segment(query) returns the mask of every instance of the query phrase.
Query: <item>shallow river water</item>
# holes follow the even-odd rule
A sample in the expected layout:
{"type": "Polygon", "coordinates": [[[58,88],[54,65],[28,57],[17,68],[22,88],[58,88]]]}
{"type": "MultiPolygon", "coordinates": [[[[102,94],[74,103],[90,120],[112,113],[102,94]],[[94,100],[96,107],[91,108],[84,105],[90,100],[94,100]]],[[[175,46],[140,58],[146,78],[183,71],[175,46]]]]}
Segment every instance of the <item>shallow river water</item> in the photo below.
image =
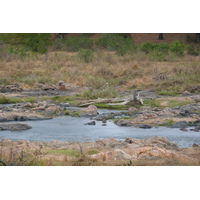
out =
{"type": "Polygon", "coordinates": [[[191,131],[183,132],[178,129],[174,128],[161,127],[148,129],[144,129],[132,127],[120,127],[115,124],[111,121],[107,121],[107,126],[102,126],[102,121],[96,121],[96,125],[83,125],[91,121],[89,118],[81,117],[76,117],[64,116],[62,117],[58,117],[50,120],[34,121],[26,121],[25,123],[29,124],[33,128],[28,130],[20,131],[0,131],[0,140],[3,138],[8,138],[14,140],[21,140],[19,139],[34,141],[51,141],[55,140],[66,141],[94,141],[98,139],[103,139],[114,138],[118,140],[125,140],[126,137],[132,138],[143,139],[150,137],[157,136],[164,136],[170,141],[176,142],[180,147],[191,147],[195,143],[200,145],[200,133],[191,131]]]}

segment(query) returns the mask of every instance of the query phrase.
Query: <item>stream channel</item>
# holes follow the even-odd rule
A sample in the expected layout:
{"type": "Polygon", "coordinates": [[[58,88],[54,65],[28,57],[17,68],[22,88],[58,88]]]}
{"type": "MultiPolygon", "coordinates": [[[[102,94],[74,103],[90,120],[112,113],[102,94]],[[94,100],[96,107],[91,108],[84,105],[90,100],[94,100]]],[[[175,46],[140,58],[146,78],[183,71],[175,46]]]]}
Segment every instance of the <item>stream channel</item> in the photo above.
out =
{"type": "MultiPolygon", "coordinates": [[[[132,127],[120,127],[114,124],[112,120],[108,121],[106,126],[102,126],[102,121],[96,121],[96,125],[85,125],[86,123],[91,122],[90,118],[86,117],[79,117],[64,116],[60,117],[57,117],[50,120],[32,121],[24,121],[33,128],[21,131],[0,131],[0,141],[3,138],[7,138],[13,140],[18,140],[41,141],[45,141],[49,142],[54,140],[65,141],[95,141],[99,139],[106,139],[113,138],[124,141],[126,137],[132,138],[143,139],[155,136],[163,136],[167,138],[171,142],[176,142],[181,148],[190,147],[195,143],[200,145],[200,133],[191,131],[185,132],[181,131],[177,128],[160,127],[156,127],[149,129],[144,129],[132,127]]],[[[114,112],[119,112],[121,111],[116,111],[104,109],[99,109],[99,114],[114,112]]]]}

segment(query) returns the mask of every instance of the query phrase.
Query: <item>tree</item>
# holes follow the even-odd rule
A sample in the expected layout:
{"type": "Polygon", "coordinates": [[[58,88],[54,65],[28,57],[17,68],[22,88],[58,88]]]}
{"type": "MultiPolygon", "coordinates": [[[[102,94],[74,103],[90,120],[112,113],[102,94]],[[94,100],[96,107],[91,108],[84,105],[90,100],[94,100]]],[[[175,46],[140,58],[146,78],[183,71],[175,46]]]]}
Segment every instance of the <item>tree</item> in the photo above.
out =
{"type": "Polygon", "coordinates": [[[158,41],[159,40],[163,40],[164,39],[163,34],[164,33],[159,33],[158,41]]]}
{"type": "Polygon", "coordinates": [[[65,35],[70,34],[68,33],[56,33],[56,37],[63,39],[65,39],[65,35]]]}
{"type": "Polygon", "coordinates": [[[196,42],[199,43],[200,43],[200,33],[195,33],[196,37],[196,42]]]}
{"type": "Polygon", "coordinates": [[[26,50],[31,50],[29,51],[36,52],[42,54],[47,54],[49,45],[51,44],[51,39],[50,41],[51,35],[48,33],[2,33],[4,34],[0,34],[0,41],[1,41],[5,44],[6,44],[23,48],[26,48],[26,50]]]}

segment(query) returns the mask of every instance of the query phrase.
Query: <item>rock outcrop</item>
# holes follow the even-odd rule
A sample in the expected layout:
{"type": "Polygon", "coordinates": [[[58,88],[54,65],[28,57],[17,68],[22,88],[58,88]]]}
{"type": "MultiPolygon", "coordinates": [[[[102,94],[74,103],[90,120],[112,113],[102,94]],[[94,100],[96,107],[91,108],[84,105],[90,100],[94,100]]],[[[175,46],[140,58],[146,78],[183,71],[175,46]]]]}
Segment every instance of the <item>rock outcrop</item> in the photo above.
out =
{"type": "Polygon", "coordinates": [[[17,131],[22,130],[26,130],[31,128],[32,127],[24,123],[0,123],[0,131],[6,130],[17,131]]]}
{"type": "Polygon", "coordinates": [[[91,105],[86,108],[84,108],[81,110],[79,115],[82,116],[94,116],[98,115],[98,111],[96,106],[92,105],[91,105]]]}

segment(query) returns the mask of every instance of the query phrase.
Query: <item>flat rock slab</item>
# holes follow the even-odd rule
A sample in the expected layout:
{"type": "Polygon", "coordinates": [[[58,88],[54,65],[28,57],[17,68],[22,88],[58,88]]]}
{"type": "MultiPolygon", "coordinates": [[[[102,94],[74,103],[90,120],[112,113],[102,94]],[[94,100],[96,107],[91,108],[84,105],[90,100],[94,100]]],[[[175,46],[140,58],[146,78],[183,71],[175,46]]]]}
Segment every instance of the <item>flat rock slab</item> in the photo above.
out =
{"type": "Polygon", "coordinates": [[[0,131],[6,130],[17,131],[22,130],[26,130],[31,128],[33,128],[25,123],[0,123],[0,131]]]}
{"type": "Polygon", "coordinates": [[[0,113],[0,122],[18,121],[25,121],[32,120],[30,121],[42,120],[53,119],[49,117],[45,117],[40,115],[33,114],[17,113],[13,112],[11,113],[0,113]]]}

